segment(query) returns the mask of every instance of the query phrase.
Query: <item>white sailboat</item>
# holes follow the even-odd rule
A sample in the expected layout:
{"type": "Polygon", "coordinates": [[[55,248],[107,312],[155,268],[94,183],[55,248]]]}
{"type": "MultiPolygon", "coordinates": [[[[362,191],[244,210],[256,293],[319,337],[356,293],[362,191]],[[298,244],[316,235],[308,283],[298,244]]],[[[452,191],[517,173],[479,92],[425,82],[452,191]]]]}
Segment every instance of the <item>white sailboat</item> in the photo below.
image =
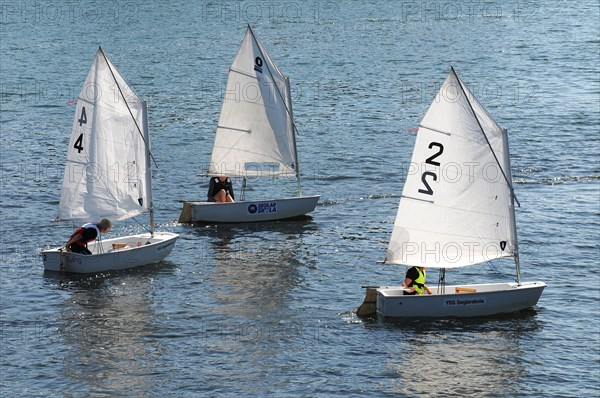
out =
{"type": "Polygon", "coordinates": [[[42,251],[44,270],[77,273],[91,273],[135,267],[160,261],[172,251],[179,235],[168,232],[155,232],[152,193],[151,159],[146,104],[129,86],[100,48],[99,48],[78,98],[72,131],[68,149],[60,200],[58,220],[69,220],[80,223],[97,222],[103,217],[114,221],[128,219],[148,211],[150,215],[150,232],[98,241],[87,244],[92,256],[69,252],[62,247],[42,251]]]}
{"type": "Polygon", "coordinates": [[[320,196],[301,196],[300,170],[296,145],[296,129],[293,117],[289,80],[274,63],[249,26],[229,72],[226,91],[217,127],[215,140],[207,176],[223,176],[243,178],[245,187],[246,177],[297,177],[297,196],[285,198],[245,201],[243,197],[235,203],[217,203],[205,201],[185,201],[179,222],[250,222],[276,220],[301,216],[313,211],[320,196]]]}
{"type": "Polygon", "coordinates": [[[367,298],[359,310],[359,315],[367,315],[374,306],[377,314],[386,317],[473,317],[515,312],[535,305],[546,285],[542,282],[521,282],[514,204],[515,200],[510,164],[507,130],[498,125],[455,73],[453,68],[419,126],[411,162],[411,169],[407,175],[387,252],[385,263],[421,266],[441,270],[437,288],[429,284],[432,295],[405,295],[403,286],[367,287],[367,298]],[[445,285],[445,269],[481,264],[500,257],[514,257],[517,282],[485,284],[445,285]]]}

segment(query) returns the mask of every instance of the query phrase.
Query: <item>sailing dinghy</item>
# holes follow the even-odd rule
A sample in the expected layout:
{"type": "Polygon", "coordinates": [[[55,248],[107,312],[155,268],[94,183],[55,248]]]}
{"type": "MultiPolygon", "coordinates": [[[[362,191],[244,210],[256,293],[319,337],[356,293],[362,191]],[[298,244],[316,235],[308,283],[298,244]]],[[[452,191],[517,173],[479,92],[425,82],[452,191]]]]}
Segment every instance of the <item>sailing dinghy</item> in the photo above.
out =
{"type": "Polygon", "coordinates": [[[289,80],[274,63],[249,25],[244,38],[229,71],[226,92],[223,102],[207,176],[224,176],[242,178],[244,190],[247,177],[297,177],[297,196],[285,198],[245,201],[243,191],[241,200],[233,203],[217,203],[206,201],[185,201],[179,220],[183,223],[206,222],[224,222],[235,223],[278,220],[302,216],[313,211],[320,196],[301,196],[300,171],[296,143],[296,128],[293,117],[289,80]]]}
{"type": "Polygon", "coordinates": [[[403,295],[403,286],[368,287],[365,301],[358,311],[358,315],[367,315],[375,306],[376,313],[384,317],[473,317],[509,313],[533,307],[538,301],[546,284],[542,282],[521,282],[514,205],[516,201],[511,173],[507,130],[498,125],[460,79],[452,68],[448,76],[419,126],[411,162],[411,169],[406,178],[387,252],[385,263],[421,266],[441,270],[438,286],[429,285],[432,295],[403,295]],[[445,285],[445,270],[482,263],[501,257],[514,257],[517,282],[483,284],[445,285]]]}
{"type": "Polygon", "coordinates": [[[102,218],[113,220],[124,220],[149,211],[150,217],[150,232],[93,242],[87,245],[93,255],[85,255],[65,251],[63,247],[42,251],[44,270],[77,273],[92,273],[130,268],[162,261],[172,250],[179,235],[168,232],[155,232],[151,180],[151,161],[146,104],[129,86],[101,49],[99,48],[79,96],[69,145],[59,206],[58,220],[69,220],[80,223],[97,222],[102,218]]]}

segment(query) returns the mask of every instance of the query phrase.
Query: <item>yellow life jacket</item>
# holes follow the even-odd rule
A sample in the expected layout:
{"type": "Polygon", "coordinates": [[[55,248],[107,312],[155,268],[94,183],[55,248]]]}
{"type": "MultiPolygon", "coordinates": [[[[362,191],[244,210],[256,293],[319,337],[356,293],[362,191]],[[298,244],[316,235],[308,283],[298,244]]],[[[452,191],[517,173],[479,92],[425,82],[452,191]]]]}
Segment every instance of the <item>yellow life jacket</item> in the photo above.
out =
{"type": "Polygon", "coordinates": [[[424,293],[424,287],[426,279],[426,272],[418,267],[416,267],[417,270],[419,274],[419,277],[412,282],[412,286],[419,295],[423,295],[424,293]]]}

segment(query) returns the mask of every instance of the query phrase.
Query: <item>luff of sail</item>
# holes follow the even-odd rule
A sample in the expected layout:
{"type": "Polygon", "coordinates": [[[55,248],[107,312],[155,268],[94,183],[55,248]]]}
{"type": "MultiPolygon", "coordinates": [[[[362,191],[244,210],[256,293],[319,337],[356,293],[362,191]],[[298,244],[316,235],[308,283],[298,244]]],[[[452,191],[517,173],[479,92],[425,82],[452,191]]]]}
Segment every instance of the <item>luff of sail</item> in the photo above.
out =
{"type": "Polygon", "coordinates": [[[386,262],[437,268],[454,268],[484,262],[495,258],[515,256],[516,239],[512,203],[512,184],[506,131],[498,125],[452,70],[425,115],[419,127],[409,170],[403,190],[386,258],[386,262]]]}
{"type": "Polygon", "coordinates": [[[78,98],[71,136],[68,149],[58,214],[59,220],[96,221],[104,217],[114,220],[122,220],[141,214],[148,209],[150,195],[147,180],[147,153],[142,131],[145,121],[142,101],[126,82],[100,48],[93,62],[78,98]]]}
{"type": "Polygon", "coordinates": [[[286,78],[272,60],[249,26],[240,47],[240,48],[229,70],[229,74],[208,172],[212,175],[243,176],[296,176],[297,165],[293,123],[291,113],[291,100],[286,84],[286,78]]]}

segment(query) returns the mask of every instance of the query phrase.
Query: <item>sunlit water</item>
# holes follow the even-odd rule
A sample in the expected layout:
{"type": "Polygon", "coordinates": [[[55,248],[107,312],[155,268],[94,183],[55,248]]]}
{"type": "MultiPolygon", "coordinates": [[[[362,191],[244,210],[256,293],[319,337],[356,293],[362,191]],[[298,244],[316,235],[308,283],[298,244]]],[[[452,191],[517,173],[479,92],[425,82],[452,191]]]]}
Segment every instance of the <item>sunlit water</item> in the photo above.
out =
{"type": "MultiPolygon", "coordinates": [[[[423,396],[598,396],[600,329],[599,321],[600,153],[599,7],[596,1],[558,2],[343,2],[118,2],[50,3],[25,1],[0,3],[1,232],[0,395],[5,396],[423,396]],[[385,252],[414,141],[413,132],[451,65],[500,124],[509,129],[516,193],[521,205],[517,213],[523,280],[544,280],[548,285],[535,309],[520,314],[490,319],[388,322],[358,319],[353,312],[364,297],[363,285],[396,283],[402,279],[405,267],[377,265],[385,252]],[[174,251],[164,263],[128,272],[79,277],[43,274],[40,250],[63,244],[74,226],[49,222],[56,216],[64,159],[75,106],[66,104],[76,97],[99,44],[128,81],[148,101],[153,154],[159,164],[153,179],[158,228],[181,234],[174,251]],[[249,22],[278,65],[291,79],[304,193],[323,195],[310,221],[241,225],[192,227],[176,224],[182,200],[204,198],[208,182],[194,175],[203,170],[209,158],[229,65],[249,22]]],[[[513,278],[510,261],[449,272],[448,282],[508,282],[513,278]]],[[[139,222],[118,222],[109,237],[143,230],[139,222]]],[[[259,197],[270,181],[251,184],[250,197],[259,197]]],[[[296,186],[291,183],[273,182],[287,196],[296,186]]]]}

